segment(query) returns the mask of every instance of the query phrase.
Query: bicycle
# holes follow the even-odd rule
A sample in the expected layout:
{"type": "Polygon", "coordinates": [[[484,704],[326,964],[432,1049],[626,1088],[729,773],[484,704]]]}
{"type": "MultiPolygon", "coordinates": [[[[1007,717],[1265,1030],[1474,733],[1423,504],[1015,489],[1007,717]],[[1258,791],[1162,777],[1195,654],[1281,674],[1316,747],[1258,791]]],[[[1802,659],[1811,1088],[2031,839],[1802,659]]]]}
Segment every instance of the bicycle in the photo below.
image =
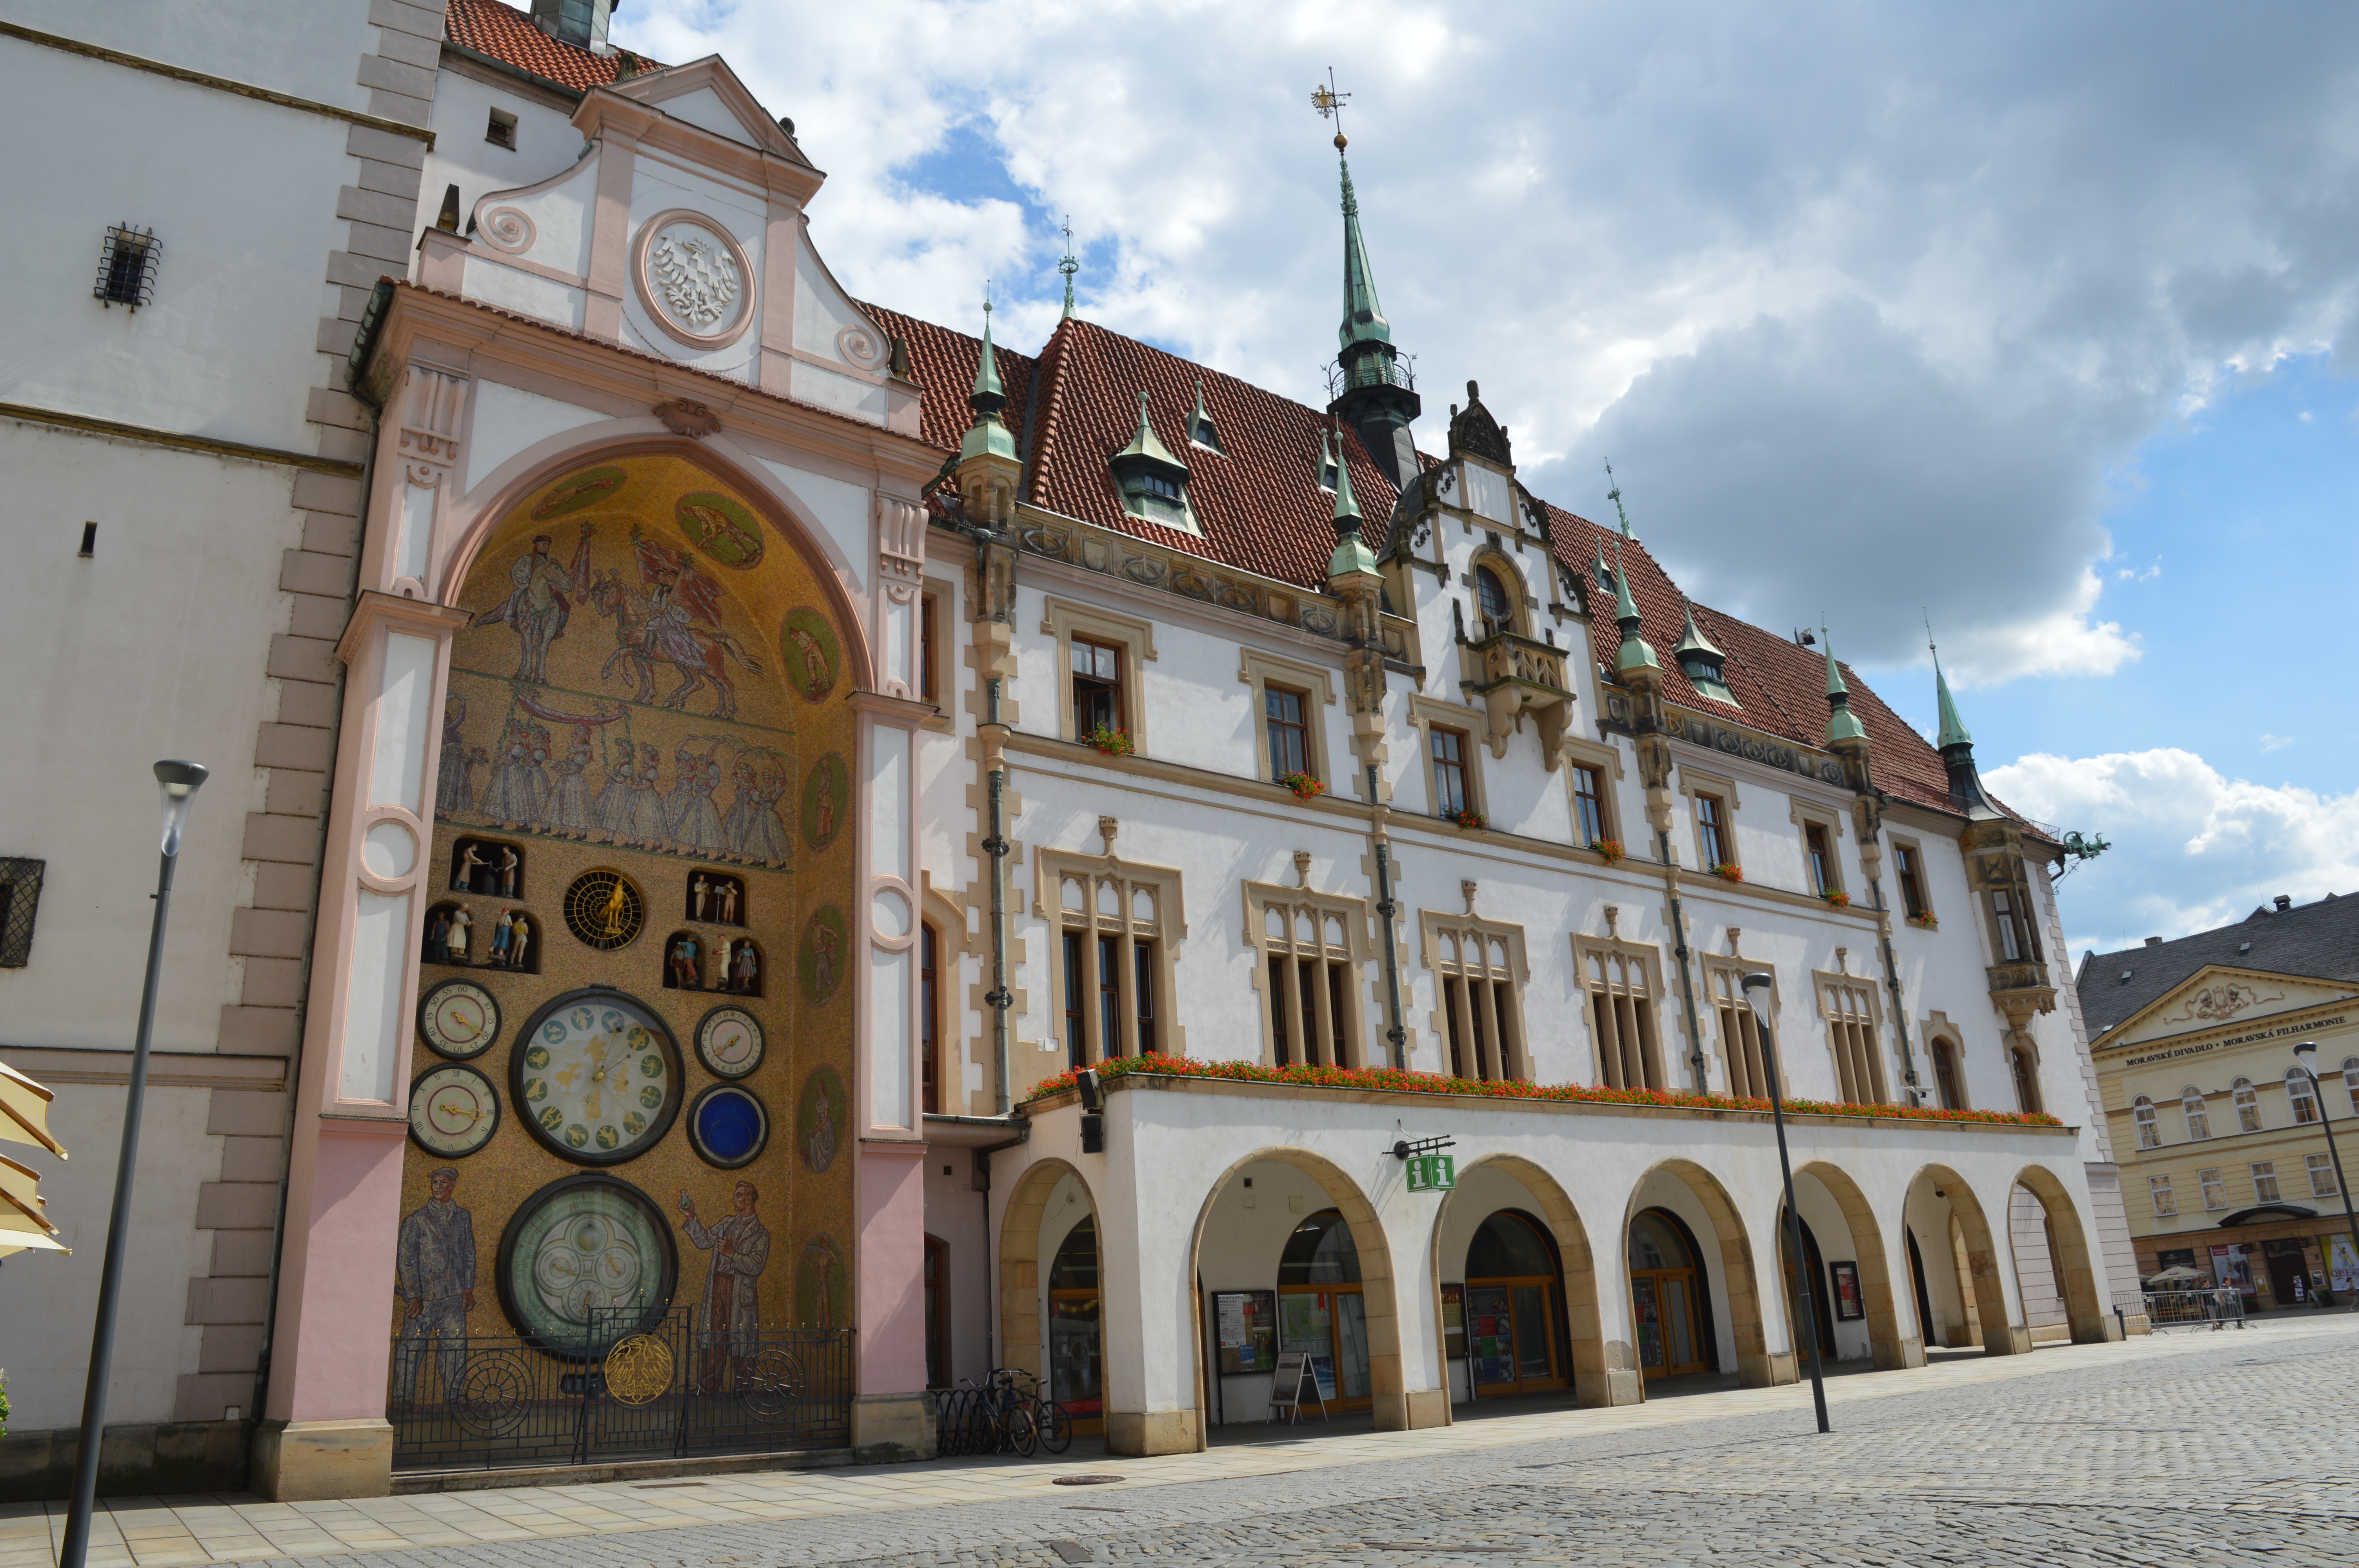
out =
{"type": "Polygon", "coordinates": [[[962,1379],[961,1390],[973,1393],[994,1438],[994,1452],[1013,1451],[1027,1459],[1042,1447],[1051,1454],[1062,1454],[1070,1448],[1073,1434],[1071,1418],[1060,1404],[1041,1396],[1037,1377],[1012,1368],[991,1371],[983,1386],[962,1379]],[[1028,1393],[1018,1382],[1031,1385],[1028,1393]]]}

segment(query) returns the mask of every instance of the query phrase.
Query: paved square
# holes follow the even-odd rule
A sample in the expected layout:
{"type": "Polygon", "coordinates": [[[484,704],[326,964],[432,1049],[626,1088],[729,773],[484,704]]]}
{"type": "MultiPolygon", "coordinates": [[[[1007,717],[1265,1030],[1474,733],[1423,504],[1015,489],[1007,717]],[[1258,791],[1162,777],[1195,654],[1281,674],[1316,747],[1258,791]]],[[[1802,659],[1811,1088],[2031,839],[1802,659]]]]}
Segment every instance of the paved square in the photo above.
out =
{"type": "MultiPolygon", "coordinates": [[[[984,1462],[496,1490],[289,1506],[237,1498],[115,1500],[99,1522],[92,1564],[319,1563],[342,1568],[779,1568],[929,1565],[1352,1563],[2102,1564],[2359,1564],[2359,1318],[2340,1314],[2108,1346],[2055,1347],[2027,1357],[1958,1359],[1917,1371],[1850,1375],[1830,1384],[1835,1433],[1813,1433],[1807,1389],[1742,1390],[1657,1400],[1636,1408],[1494,1416],[1429,1432],[1302,1439],[1154,1459],[984,1462]],[[1120,1473],[1123,1482],[1082,1491],[1051,1483],[1079,1471],[1120,1473]]],[[[62,1509],[0,1513],[0,1568],[48,1568],[62,1509]]]]}

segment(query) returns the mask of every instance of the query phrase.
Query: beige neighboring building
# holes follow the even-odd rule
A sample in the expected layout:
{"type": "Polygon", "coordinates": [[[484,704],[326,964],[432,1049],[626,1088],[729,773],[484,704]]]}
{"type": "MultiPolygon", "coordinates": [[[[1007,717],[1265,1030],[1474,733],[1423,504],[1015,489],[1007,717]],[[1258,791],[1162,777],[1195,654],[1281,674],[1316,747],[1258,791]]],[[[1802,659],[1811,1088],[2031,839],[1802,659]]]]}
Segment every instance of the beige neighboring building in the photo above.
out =
{"type": "Polygon", "coordinates": [[[2283,896],[2234,925],[2110,954],[2085,953],[2076,980],[2105,1109],[2123,1166],[2123,1188],[2142,1278],[2180,1262],[2238,1282],[2250,1310],[2308,1302],[2332,1268],[2334,1298],[2347,1304],[2354,1289],[2353,1243],[2322,1117],[2334,1122],[2348,1172],[2359,1144],[2359,899],[2333,895],[2297,909],[2283,896]],[[2314,1039],[2317,1091],[2297,1068],[2293,1046],[2314,1039]]]}

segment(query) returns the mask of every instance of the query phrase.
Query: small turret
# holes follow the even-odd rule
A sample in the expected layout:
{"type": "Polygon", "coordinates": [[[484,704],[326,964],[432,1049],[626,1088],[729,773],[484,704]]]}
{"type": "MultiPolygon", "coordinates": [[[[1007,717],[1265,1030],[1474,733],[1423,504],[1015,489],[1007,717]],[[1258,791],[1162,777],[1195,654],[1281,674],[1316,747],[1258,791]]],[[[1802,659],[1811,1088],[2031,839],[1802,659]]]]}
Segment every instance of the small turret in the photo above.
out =
{"type": "Polygon", "coordinates": [[[1832,652],[1831,637],[1824,624],[1819,629],[1825,650],[1826,697],[1831,711],[1825,732],[1825,742],[1831,750],[1854,742],[1864,743],[1867,738],[1864,729],[1850,709],[1848,691],[1832,652]]]}
{"type": "Polygon", "coordinates": [[[1643,619],[1629,590],[1626,573],[1623,569],[1620,547],[1617,544],[1614,573],[1616,607],[1616,621],[1623,635],[1616,660],[1617,673],[1626,676],[1636,669],[1659,673],[1661,666],[1656,653],[1640,634],[1643,619]]]}
{"type": "Polygon", "coordinates": [[[1740,706],[1724,681],[1724,655],[1698,627],[1690,605],[1683,597],[1685,618],[1681,639],[1674,649],[1674,658],[1698,695],[1735,707],[1740,706]]]}
{"type": "MultiPolygon", "coordinates": [[[[1339,130],[1332,141],[1338,153],[1343,232],[1343,313],[1339,328],[1338,377],[1341,389],[1329,412],[1356,430],[1373,460],[1398,490],[1407,490],[1420,469],[1409,427],[1422,410],[1408,369],[1400,363],[1388,322],[1382,311],[1360,222],[1360,212],[1346,157],[1347,139],[1339,130]]],[[[1332,97],[1323,114],[1340,106],[1332,97]]]]}
{"type": "Polygon", "coordinates": [[[953,470],[957,492],[964,505],[968,521],[978,527],[998,528],[1013,517],[1016,493],[1022,472],[1014,438],[1001,416],[1007,399],[997,371],[990,325],[991,301],[986,297],[977,373],[969,400],[974,419],[962,438],[959,457],[953,470]]]}
{"type": "Polygon", "coordinates": [[[1929,629],[1929,648],[1936,666],[1937,703],[1940,724],[1937,746],[1948,773],[1950,791],[1965,804],[1970,818],[2003,816],[1992,806],[1979,779],[1971,734],[1961,719],[1938,658],[1938,645],[1932,641],[1929,629]]]}

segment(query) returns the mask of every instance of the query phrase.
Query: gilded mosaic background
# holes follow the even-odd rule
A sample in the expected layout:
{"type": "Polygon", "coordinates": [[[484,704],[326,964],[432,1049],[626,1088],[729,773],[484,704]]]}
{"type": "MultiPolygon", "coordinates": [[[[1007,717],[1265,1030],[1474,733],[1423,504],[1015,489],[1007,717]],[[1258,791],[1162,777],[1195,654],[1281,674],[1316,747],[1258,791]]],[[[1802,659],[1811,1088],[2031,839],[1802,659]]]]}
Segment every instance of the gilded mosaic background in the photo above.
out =
{"type": "MultiPolygon", "coordinates": [[[[495,1281],[502,1233],[549,1183],[593,1172],[626,1184],[647,1200],[580,1211],[581,1258],[546,1256],[533,1316],[599,1303],[600,1268],[626,1292],[653,1289],[652,1216],[663,1216],[679,1261],[672,1300],[734,1330],[849,1325],[852,1212],[849,946],[853,730],[844,637],[810,564],[731,488],[676,456],[632,456],[552,481],[507,516],[473,568],[460,601],[473,618],[457,637],[436,795],[439,891],[428,915],[420,1000],[453,978],[479,983],[498,1006],[498,1035],[466,1062],[498,1098],[497,1128],[479,1149],[453,1157],[411,1142],[406,1156],[397,1331],[409,1321],[419,1400],[431,1399],[432,1339],[517,1334],[495,1281]],[[691,1107],[707,1088],[731,1082],[748,1092],[768,1121],[761,1152],[731,1169],[706,1157],[690,1136],[691,1107]],[[699,1022],[723,1007],[743,1009],[764,1037],[759,1066],[725,1079],[698,1058],[699,1022]],[[570,997],[592,986],[619,990],[671,1033],[673,1053],[640,1024],[570,997]],[[443,1202],[430,1178],[447,1166],[458,1178],[443,1202]],[[525,1039],[537,1012],[561,996],[568,1002],[525,1039]]],[[[419,1022],[416,1080],[450,1068],[419,1022]]],[[[710,1126],[743,1141],[755,1114],[742,1104],[710,1126]]],[[[465,1128],[473,1080],[458,1081],[454,1126],[465,1128]]],[[[517,1226],[547,1254],[547,1224],[517,1226]]],[[[747,1032],[740,1021],[730,1035],[740,1066],[747,1032]]]]}

